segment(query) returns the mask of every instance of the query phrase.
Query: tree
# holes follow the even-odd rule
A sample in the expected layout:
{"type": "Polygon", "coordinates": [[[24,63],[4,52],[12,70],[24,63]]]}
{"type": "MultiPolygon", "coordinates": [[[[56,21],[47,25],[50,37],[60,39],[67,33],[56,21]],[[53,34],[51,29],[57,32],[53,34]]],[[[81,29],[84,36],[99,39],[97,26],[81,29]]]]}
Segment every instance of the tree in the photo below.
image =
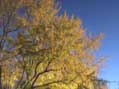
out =
{"type": "Polygon", "coordinates": [[[7,88],[7,83],[9,83],[9,79],[7,80],[6,78],[11,78],[12,73],[13,69],[13,67],[11,71],[11,66],[12,68],[11,64],[14,65],[12,58],[16,57],[14,56],[15,55],[11,53],[11,52],[13,48],[11,44],[13,39],[13,33],[14,35],[17,30],[18,32],[18,30],[20,23],[18,22],[17,22],[18,16],[17,9],[18,11],[19,6],[21,6],[18,0],[14,0],[14,2],[11,0],[1,0],[0,3],[0,76],[1,74],[0,79],[0,89],[2,89],[3,85],[2,87],[2,83],[4,86],[4,82],[7,88]],[[18,25],[17,23],[18,23],[19,23],[18,25]]]}
{"type": "Polygon", "coordinates": [[[11,4],[11,0],[4,0],[0,2],[1,6],[0,13],[0,28],[1,32],[0,37],[0,47],[2,50],[0,51],[2,55],[1,59],[2,73],[1,79],[4,81],[0,84],[7,85],[6,89],[12,88],[19,89],[80,89],[93,89],[93,78],[96,74],[98,72],[97,68],[99,65],[100,60],[96,61],[94,53],[95,49],[97,49],[99,45],[100,39],[102,39],[102,35],[96,36],[98,37],[89,36],[81,26],[81,22],[79,18],[74,18],[73,16],[69,17],[67,16],[66,12],[60,16],[58,14],[59,9],[58,8],[58,4],[53,0],[15,0],[11,4]]]}
{"type": "Polygon", "coordinates": [[[97,79],[97,77],[94,82],[95,88],[96,89],[108,89],[108,84],[107,84],[109,81],[101,79],[97,79]]]}

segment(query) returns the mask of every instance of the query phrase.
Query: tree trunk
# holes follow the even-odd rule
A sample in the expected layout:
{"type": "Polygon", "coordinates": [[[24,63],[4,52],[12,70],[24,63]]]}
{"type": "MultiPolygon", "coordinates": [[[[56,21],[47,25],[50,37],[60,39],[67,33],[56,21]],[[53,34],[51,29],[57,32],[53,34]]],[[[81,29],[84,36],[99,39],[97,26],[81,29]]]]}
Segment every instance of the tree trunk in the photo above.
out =
{"type": "Polygon", "coordinates": [[[2,66],[0,64],[0,89],[2,89],[2,66]]]}

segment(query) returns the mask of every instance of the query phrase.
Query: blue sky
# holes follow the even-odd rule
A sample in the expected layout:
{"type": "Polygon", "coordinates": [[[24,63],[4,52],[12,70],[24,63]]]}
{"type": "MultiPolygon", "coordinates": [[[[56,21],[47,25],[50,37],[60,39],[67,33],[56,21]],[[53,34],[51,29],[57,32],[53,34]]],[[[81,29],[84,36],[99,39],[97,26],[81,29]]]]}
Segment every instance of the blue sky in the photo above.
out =
{"type": "MultiPolygon", "coordinates": [[[[68,15],[70,15],[74,14],[74,16],[79,17],[81,18],[84,29],[86,29],[87,32],[92,32],[93,34],[97,34],[101,32],[105,33],[104,34],[104,39],[102,40],[102,44],[99,51],[95,53],[98,55],[96,56],[108,56],[107,60],[105,64],[106,65],[104,69],[102,69],[102,70],[99,77],[110,81],[119,81],[119,70],[118,72],[119,64],[119,0],[57,0],[59,1],[62,8],[61,9],[60,13],[61,15],[64,11],[65,10],[67,11],[68,15]]],[[[117,88],[117,84],[111,84],[110,87],[110,89],[115,89],[117,88]]],[[[119,83],[118,84],[119,86],[119,83]]]]}

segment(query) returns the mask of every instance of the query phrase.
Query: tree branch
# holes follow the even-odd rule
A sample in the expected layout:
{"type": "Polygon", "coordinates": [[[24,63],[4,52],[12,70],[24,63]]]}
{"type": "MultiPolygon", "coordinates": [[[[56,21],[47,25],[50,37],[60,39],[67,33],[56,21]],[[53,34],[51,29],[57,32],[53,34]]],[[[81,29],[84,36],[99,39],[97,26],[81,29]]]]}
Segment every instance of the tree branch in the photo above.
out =
{"type": "Polygon", "coordinates": [[[66,80],[57,80],[55,81],[49,82],[42,85],[37,85],[32,87],[32,89],[35,89],[36,88],[48,86],[55,83],[60,83],[66,80]]]}

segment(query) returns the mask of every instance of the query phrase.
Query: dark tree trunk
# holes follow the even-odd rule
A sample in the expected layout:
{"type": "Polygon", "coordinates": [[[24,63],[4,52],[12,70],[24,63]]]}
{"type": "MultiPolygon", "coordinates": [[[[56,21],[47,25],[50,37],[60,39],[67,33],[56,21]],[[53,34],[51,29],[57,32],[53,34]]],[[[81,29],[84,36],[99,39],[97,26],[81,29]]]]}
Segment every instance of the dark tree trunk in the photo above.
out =
{"type": "Polygon", "coordinates": [[[2,89],[2,66],[0,64],[0,89],[2,89]]]}

